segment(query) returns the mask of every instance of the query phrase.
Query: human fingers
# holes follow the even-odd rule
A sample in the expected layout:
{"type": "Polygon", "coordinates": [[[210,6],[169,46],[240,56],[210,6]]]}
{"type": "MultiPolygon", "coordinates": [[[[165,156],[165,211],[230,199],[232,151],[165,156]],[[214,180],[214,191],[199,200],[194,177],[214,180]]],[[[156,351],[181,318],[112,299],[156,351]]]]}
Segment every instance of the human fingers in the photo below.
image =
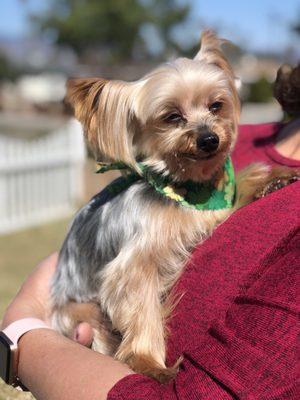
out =
{"type": "Polygon", "coordinates": [[[89,323],[85,322],[82,322],[76,327],[73,333],[73,340],[87,347],[90,347],[92,343],[94,334],[93,331],[92,327],[89,323]]]}

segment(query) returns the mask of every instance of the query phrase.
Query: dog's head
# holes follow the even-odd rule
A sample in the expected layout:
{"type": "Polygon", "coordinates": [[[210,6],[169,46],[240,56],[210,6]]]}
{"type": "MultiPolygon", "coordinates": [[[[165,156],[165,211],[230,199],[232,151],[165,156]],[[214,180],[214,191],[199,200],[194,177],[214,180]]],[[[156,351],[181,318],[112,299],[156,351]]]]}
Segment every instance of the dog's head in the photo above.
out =
{"type": "Polygon", "coordinates": [[[221,41],[211,32],[207,31],[202,34],[200,49],[194,59],[181,58],[161,66],[138,81],[128,82],[95,78],[69,80],[67,87],[67,101],[73,106],[76,116],[83,125],[89,143],[101,161],[122,161],[138,169],[136,160],[142,160],[158,172],[169,174],[176,180],[187,180],[202,181],[210,178],[223,164],[235,141],[239,114],[239,101],[233,72],[221,50],[221,41]]]}

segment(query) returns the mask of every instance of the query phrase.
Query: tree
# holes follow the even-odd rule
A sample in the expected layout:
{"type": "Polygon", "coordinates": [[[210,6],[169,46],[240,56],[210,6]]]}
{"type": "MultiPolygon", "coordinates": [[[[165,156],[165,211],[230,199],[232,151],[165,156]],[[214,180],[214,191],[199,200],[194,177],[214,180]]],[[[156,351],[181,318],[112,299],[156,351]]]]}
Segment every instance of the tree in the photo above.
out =
{"type": "Polygon", "coordinates": [[[177,46],[172,37],[172,29],[177,25],[185,22],[189,14],[189,5],[178,5],[177,0],[48,0],[48,9],[41,14],[34,16],[35,25],[43,32],[51,32],[55,38],[57,44],[70,46],[81,58],[90,50],[103,50],[111,60],[126,60],[134,55],[134,49],[138,48],[140,54],[145,56],[149,55],[146,41],[142,34],[142,27],[148,24],[155,28],[164,47],[173,48],[177,46]]]}
{"type": "Polygon", "coordinates": [[[249,87],[249,94],[247,98],[247,101],[257,103],[264,103],[270,101],[272,98],[272,86],[268,80],[263,76],[257,80],[257,81],[250,84],[249,87]]]}
{"type": "Polygon", "coordinates": [[[299,36],[300,34],[300,16],[299,14],[299,18],[298,22],[297,22],[292,26],[292,30],[298,34],[299,36]]]}
{"type": "Polygon", "coordinates": [[[0,53],[0,82],[5,80],[9,80],[14,81],[20,74],[20,73],[19,69],[10,62],[4,54],[0,53]]]}

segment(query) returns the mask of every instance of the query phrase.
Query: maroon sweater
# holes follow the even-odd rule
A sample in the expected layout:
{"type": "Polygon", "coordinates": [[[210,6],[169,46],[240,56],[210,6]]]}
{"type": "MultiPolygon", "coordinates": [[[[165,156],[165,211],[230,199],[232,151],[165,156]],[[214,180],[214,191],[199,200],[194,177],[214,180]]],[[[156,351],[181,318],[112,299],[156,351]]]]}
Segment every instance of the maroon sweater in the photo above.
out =
{"type": "MultiPolygon", "coordinates": [[[[296,337],[299,330],[297,315],[299,308],[299,290],[300,286],[299,271],[300,241],[299,226],[300,182],[297,182],[239,210],[214,231],[213,236],[196,248],[188,265],[177,286],[176,290],[184,294],[175,311],[170,324],[170,335],[167,343],[168,353],[167,362],[170,366],[182,354],[184,359],[176,378],[168,384],[162,385],[147,377],[137,374],[125,377],[112,388],[108,396],[108,400],[153,400],[158,399],[173,400],[222,400],[231,399],[264,400],[300,399],[300,392],[296,385],[297,368],[296,337]]],[[[254,161],[300,167],[300,162],[280,156],[272,144],[271,138],[278,128],[274,123],[255,126],[241,126],[240,137],[232,158],[237,170],[254,161]]]]}

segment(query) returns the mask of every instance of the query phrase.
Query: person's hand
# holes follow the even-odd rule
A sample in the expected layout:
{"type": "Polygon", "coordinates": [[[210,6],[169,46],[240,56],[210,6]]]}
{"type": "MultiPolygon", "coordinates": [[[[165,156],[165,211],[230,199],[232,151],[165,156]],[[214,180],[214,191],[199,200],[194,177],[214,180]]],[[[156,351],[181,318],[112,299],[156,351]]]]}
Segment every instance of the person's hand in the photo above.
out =
{"type": "MultiPolygon", "coordinates": [[[[2,322],[2,329],[18,319],[27,318],[35,318],[43,320],[50,325],[50,314],[51,310],[50,299],[50,282],[56,268],[58,258],[58,254],[54,253],[40,263],[24,282],[19,291],[5,312],[2,322]]],[[[91,344],[93,337],[93,332],[91,326],[84,322],[77,326],[73,334],[73,339],[79,343],[88,346],[91,344]]]]}
{"type": "Polygon", "coordinates": [[[16,320],[29,317],[32,318],[37,318],[49,323],[49,313],[50,309],[49,294],[50,281],[55,271],[58,257],[58,253],[54,253],[40,263],[29,276],[23,284],[15,297],[6,310],[2,323],[2,329],[16,320]]]}

